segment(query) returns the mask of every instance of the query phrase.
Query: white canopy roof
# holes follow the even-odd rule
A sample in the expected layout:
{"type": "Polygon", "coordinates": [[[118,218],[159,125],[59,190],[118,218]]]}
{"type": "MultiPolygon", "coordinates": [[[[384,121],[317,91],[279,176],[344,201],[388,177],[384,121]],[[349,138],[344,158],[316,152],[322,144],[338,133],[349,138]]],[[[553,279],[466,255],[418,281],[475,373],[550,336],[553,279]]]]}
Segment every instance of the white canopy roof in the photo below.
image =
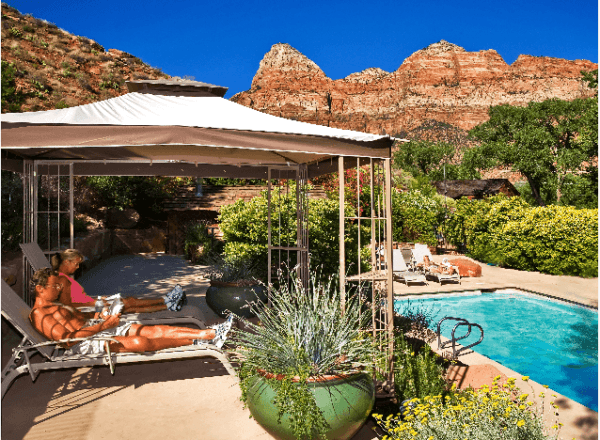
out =
{"type": "Polygon", "coordinates": [[[332,128],[284,119],[256,111],[216,96],[178,96],[151,92],[135,92],[103,101],[70,108],[38,112],[2,114],[2,169],[16,169],[19,164],[7,159],[62,160],[75,161],[75,174],[84,175],[116,174],[121,175],[189,175],[243,177],[266,177],[266,167],[296,164],[308,164],[311,176],[332,171],[332,156],[370,157],[381,158],[390,157],[393,140],[389,137],[332,128]],[[241,166],[253,167],[242,172],[241,166]],[[103,166],[93,165],[101,161],[103,166]]]}

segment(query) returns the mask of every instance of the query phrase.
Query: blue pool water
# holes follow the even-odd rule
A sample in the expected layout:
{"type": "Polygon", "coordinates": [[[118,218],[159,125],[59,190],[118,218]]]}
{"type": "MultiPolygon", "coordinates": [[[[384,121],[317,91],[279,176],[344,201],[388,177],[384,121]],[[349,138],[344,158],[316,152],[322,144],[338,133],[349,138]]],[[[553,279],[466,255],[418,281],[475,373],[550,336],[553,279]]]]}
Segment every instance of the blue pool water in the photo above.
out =
{"type": "MultiPolygon", "coordinates": [[[[494,293],[438,295],[434,298],[410,300],[410,307],[414,310],[420,308],[431,310],[434,317],[431,326],[435,332],[439,320],[446,316],[462,318],[482,326],[485,335],[482,343],[472,349],[511,369],[572,399],[598,412],[598,311],[517,291],[492,292],[494,293]]],[[[442,325],[442,335],[450,339],[452,329],[457,321],[447,320],[442,325]]],[[[473,327],[470,337],[458,342],[465,346],[479,339],[480,332],[473,327]]],[[[406,300],[396,300],[394,304],[395,310],[401,314],[406,306],[406,300]]],[[[461,326],[455,331],[455,337],[465,335],[467,327],[461,326]]]]}

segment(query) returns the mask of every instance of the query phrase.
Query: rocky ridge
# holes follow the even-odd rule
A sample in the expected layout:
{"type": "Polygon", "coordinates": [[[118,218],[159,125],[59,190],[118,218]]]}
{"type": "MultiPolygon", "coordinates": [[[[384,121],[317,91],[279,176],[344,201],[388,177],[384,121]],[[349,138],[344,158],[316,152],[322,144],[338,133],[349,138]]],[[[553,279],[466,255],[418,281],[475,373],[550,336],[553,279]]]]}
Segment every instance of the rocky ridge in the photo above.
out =
{"type": "Polygon", "coordinates": [[[124,81],[134,79],[164,79],[170,77],[156,68],[150,66],[131,54],[115,49],[106,50],[103,46],[88,38],[74,35],[48,22],[24,14],[2,2],[2,14],[1,45],[4,77],[5,73],[4,61],[9,64],[13,73],[9,76],[14,79],[15,94],[12,98],[21,104],[18,110],[3,107],[1,111],[36,111],[67,107],[94,102],[121,95],[128,92],[124,81]]]}
{"type": "Polygon", "coordinates": [[[467,130],[487,120],[488,107],[501,104],[524,105],[531,101],[542,101],[550,98],[571,99],[592,96],[593,92],[581,82],[581,70],[597,70],[597,64],[584,60],[570,60],[522,55],[509,66],[494,49],[468,52],[463,48],[442,40],[412,54],[393,73],[377,68],[370,68],[338,80],[331,80],[315,63],[288,44],[275,44],[261,61],[250,90],[236,94],[232,101],[272,115],[323,125],[366,132],[406,135],[429,119],[467,130]]]}

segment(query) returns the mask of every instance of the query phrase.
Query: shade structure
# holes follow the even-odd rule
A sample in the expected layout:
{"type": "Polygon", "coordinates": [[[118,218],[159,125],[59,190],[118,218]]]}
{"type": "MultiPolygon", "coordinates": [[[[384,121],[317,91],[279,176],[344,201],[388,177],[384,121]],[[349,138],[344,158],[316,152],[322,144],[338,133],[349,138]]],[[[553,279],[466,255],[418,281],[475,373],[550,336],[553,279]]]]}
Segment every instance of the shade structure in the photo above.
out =
{"type": "MultiPolygon", "coordinates": [[[[371,244],[373,256],[375,242],[387,244],[387,255],[391,255],[391,177],[390,165],[392,138],[293,121],[262,113],[223,99],[223,87],[201,84],[140,81],[128,83],[129,94],[99,102],[60,110],[2,115],[2,168],[24,173],[24,241],[36,242],[39,214],[37,183],[41,166],[49,176],[53,173],[62,174],[61,167],[67,166],[70,192],[69,209],[63,213],[50,208],[40,213],[48,218],[56,213],[59,224],[61,213],[70,215],[70,247],[73,247],[73,176],[140,175],[251,178],[269,179],[269,213],[268,274],[271,274],[271,253],[297,252],[301,279],[307,281],[309,254],[308,241],[307,202],[297,203],[297,242],[285,246],[271,241],[271,180],[296,179],[296,200],[300,202],[308,178],[340,170],[340,280],[344,272],[344,221],[351,221],[368,221],[371,225],[371,244]],[[343,169],[370,163],[370,182],[374,182],[374,160],[385,163],[381,202],[376,203],[386,211],[378,214],[372,209],[369,217],[355,219],[345,218],[343,169]],[[385,230],[382,236],[375,236],[375,230],[385,230]],[[385,228],[375,227],[384,222],[385,228]]],[[[388,375],[392,382],[393,324],[393,293],[391,271],[385,276],[375,272],[361,275],[361,280],[370,282],[373,289],[386,290],[387,311],[373,330],[387,335],[388,375]]],[[[375,185],[371,184],[371,206],[375,206],[375,185]]],[[[60,227],[56,242],[60,245],[60,227]]],[[[377,307],[380,302],[372,301],[372,306],[377,307]]],[[[54,250],[49,243],[48,252],[54,250]]]]}
{"type": "Polygon", "coordinates": [[[2,169],[23,170],[19,162],[25,160],[53,160],[74,162],[74,175],[159,175],[250,178],[266,178],[268,167],[306,164],[311,177],[337,170],[333,157],[390,158],[393,140],[388,136],[381,136],[293,121],[259,112],[207,93],[197,96],[156,91],[145,92],[137,86],[139,91],[103,101],[70,108],[38,112],[2,114],[2,169]]]}

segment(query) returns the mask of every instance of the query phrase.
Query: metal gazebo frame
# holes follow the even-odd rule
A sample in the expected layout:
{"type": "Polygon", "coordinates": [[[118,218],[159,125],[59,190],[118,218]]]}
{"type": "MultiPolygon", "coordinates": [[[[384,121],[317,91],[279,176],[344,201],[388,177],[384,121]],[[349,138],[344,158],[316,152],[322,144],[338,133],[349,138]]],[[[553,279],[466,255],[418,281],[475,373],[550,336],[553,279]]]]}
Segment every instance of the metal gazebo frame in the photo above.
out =
{"type": "Polygon", "coordinates": [[[73,177],[107,175],[260,178],[269,180],[269,281],[271,281],[271,254],[279,252],[297,252],[300,279],[307,279],[309,270],[308,215],[304,182],[325,173],[338,172],[340,193],[340,289],[345,289],[345,283],[358,281],[367,284],[371,290],[371,305],[378,312],[373,324],[373,334],[381,340],[388,359],[387,374],[391,376],[393,352],[393,284],[392,280],[391,157],[392,138],[336,129],[282,119],[252,110],[223,99],[227,88],[191,81],[133,81],[126,83],[130,93],[101,102],[60,110],[2,115],[2,169],[22,173],[24,189],[24,213],[23,236],[25,242],[37,242],[40,219],[47,222],[48,232],[56,226],[58,233],[43,246],[48,253],[61,250],[60,222],[69,222],[69,247],[74,247],[73,177]],[[295,180],[297,207],[297,241],[290,245],[271,242],[271,182],[273,178],[295,180]],[[360,273],[346,279],[345,236],[348,222],[369,223],[372,271],[360,273]],[[359,205],[356,215],[348,217],[345,212],[345,171],[354,166],[359,174],[362,168],[368,168],[370,191],[370,212],[363,215],[359,205]],[[41,187],[57,196],[57,203],[41,210],[38,197],[41,187]],[[45,185],[39,185],[43,178],[49,179],[45,185]]]}

